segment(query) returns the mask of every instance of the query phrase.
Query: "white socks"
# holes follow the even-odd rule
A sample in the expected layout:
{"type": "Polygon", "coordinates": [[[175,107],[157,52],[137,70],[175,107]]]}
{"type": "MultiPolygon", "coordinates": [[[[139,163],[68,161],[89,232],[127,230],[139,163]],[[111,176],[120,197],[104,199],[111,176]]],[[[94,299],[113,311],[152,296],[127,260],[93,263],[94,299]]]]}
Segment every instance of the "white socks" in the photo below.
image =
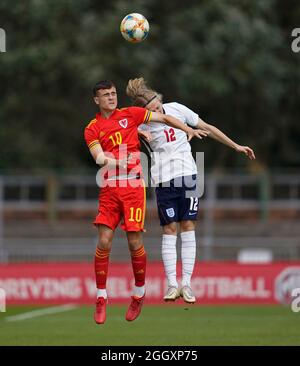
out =
{"type": "MultiPolygon", "coordinates": [[[[134,286],[133,291],[133,296],[138,297],[143,297],[145,293],[145,286],[141,286],[141,287],[134,286]]],[[[97,298],[102,297],[105,299],[107,299],[107,293],[106,289],[97,289],[97,298]]]]}
{"type": "Polygon", "coordinates": [[[196,255],[196,246],[195,231],[189,231],[185,232],[182,232],[181,235],[182,244],[181,249],[182,271],[182,287],[185,286],[191,286],[191,277],[193,273],[196,255]]]}
{"type": "Polygon", "coordinates": [[[145,294],[145,286],[141,286],[139,287],[134,285],[133,292],[133,296],[136,297],[143,297],[145,294]]]}
{"type": "Polygon", "coordinates": [[[176,278],[176,269],[177,257],[176,244],[177,236],[163,234],[162,239],[162,256],[165,272],[167,279],[169,288],[170,287],[178,287],[178,284],[176,278]]]}
{"type": "Polygon", "coordinates": [[[97,298],[102,297],[105,299],[107,299],[107,293],[106,289],[97,289],[97,298]]]}
{"type": "MultiPolygon", "coordinates": [[[[196,244],[195,231],[188,231],[180,233],[182,242],[181,250],[182,270],[182,286],[191,286],[191,277],[193,273],[196,256],[196,244]]],[[[169,235],[164,234],[162,238],[162,256],[165,272],[167,279],[169,287],[178,287],[176,276],[176,271],[177,255],[176,244],[177,236],[169,235]]]]}

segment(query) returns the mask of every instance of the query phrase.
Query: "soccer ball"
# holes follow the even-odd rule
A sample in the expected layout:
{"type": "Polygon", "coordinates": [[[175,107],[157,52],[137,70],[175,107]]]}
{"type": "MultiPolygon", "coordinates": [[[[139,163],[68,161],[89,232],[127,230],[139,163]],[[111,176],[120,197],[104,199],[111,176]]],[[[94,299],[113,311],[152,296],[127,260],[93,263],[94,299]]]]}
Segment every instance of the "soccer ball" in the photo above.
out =
{"type": "Polygon", "coordinates": [[[134,43],[142,42],[148,35],[149,31],[149,24],[147,20],[143,15],[136,13],[132,13],[127,15],[123,18],[123,19],[120,25],[120,30],[123,37],[128,41],[134,43]]]}

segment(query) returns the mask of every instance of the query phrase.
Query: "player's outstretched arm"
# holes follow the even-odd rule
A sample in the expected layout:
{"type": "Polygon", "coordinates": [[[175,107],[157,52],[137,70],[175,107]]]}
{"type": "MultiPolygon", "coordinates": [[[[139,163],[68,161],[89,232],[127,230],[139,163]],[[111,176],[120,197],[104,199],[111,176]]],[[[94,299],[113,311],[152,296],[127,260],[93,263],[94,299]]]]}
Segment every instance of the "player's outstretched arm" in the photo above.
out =
{"type": "Polygon", "coordinates": [[[234,149],[238,152],[242,152],[252,160],[255,159],[255,155],[253,151],[250,147],[237,144],[216,127],[205,122],[201,119],[199,117],[199,119],[198,123],[196,127],[202,129],[204,129],[210,132],[209,136],[222,143],[234,149]]]}
{"type": "Polygon", "coordinates": [[[193,129],[185,124],[183,123],[179,120],[171,116],[156,112],[152,112],[151,119],[152,122],[157,122],[164,123],[170,126],[175,128],[180,129],[187,133],[188,137],[188,141],[189,141],[194,137],[200,138],[208,136],[209,132],[202,129],[193,129]]]}
{"type": "Polygon", "coordinates": [[[254,152],[251,148],[247,146],[237,145],[236,150],[238,152],[244,153],[250,160],[252,160],[256,159],[254,152]]]}
{"type": "Polygon", "coordinates": [[[106,156],[100,144],[98,144],[96,145],[90,149],[90,152],[94,159],[96,163],[97,164],[101,166],[107,165],[110,166],[119,166],[125,168],[127,163],[128,157],[124,159],[119,160],[109,157],[106,156]]]}

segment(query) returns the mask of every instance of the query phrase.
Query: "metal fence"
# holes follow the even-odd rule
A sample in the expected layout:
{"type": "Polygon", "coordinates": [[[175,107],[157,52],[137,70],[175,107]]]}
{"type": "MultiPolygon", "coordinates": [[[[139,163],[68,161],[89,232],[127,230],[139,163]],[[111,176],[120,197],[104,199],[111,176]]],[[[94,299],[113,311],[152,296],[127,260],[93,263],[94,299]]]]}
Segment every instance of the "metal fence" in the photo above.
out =
{"type": "MultiPolygon", "coordinates": [[[[205,192],[200,205],[201,223],[197,233],[199,245],[199,256],[204,260],[232,260],[237,258],[240,250],[244,248],[267,248],[271,251],[274,259],[292,260],[300,258],[300,228],[297,232],[297,225],[300,209],[300,175],[275,175],[267,174],[253,175],[229,174],[223,175],[207,174],[205,178],[205,192]],[[217,219],[220,215],[232,229],[230,233],[223,234],[217,219]],[[252,224],[239,231],[239,221],[242,216],[252,219],[252,224]],[[282,233],[278,230],[280,225],[285,225],[286,217],[293,217],[292,221],[282,233]],[[272,216],[275,211],[278,219],[272,227],[272,216]],[[259,226],[265,228],[256,234],[254,228],[259,226]]],[[[95,243],[95,237],[87,237],[77,238],[70,233],[70,237],[50,237],[36,238],[33,231],[32,237],[22,238],[22,234],[18,237],[10,238],[5,235],[5,223],[19,216],[34,221],[34,213],[39,213],[42,220],[55,225],[59,223],[62,213],[69,213],[69,219],[76,218],[85,212],[94,212],[97,207],[98,189],[94,175],[59,175],[50,174],[37,176],[0,176],[0,261],[37,260],[87,260],[95,243]]],[[[160,229],[155,215],[156,206],[152,187],[148,189],[148,209],[150,219],[155,221],[144,240],[151,245],[154,240],[157,244],[152,253],[152,259],[160,259],[160,229]]],[[[114,255],[115,260],[121,260],[126,255],[124,251],[121,236],[117,236],[115,246],[121,248],[114,255]]]]}
{"type": "MultiPolygon", "coordinates": [[[[226,174],[222,175],[214,174],[207,174],[205,181],[205,193],[204,198],[216,200],[216,204],[221,208],[236,208],[240,209],[247,208],[266,209],[266,202],[269,208],[279,207],[280,208],[300,208],[300,175],[270,175],[266,174],[256,175],[226,174]]],[[[47,204],[49,209],[49,203],[54,203],[57,209],[62,208],[67,204],[74,209],[84,207],[89,207],[94,201],[98,194],[98,189],[94,175],[63,175],[19,176],[0,176],[1,190],[4,209],[14,208],[31,210],[38,207],[42,208],[47,204]]]]}

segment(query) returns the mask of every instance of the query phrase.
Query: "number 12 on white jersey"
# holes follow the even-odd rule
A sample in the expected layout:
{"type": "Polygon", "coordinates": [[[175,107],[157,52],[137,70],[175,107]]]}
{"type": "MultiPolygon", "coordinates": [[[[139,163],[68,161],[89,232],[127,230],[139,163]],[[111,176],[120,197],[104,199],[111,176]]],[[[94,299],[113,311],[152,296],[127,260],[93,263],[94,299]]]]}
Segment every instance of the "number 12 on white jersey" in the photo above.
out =
{"type": "Polygon", "coordinates": [[[171,128],[168,130],[165,129],[164,132],[168,143],[169,142],[176,141],[175,130],[172,128],[171,128]]]}

